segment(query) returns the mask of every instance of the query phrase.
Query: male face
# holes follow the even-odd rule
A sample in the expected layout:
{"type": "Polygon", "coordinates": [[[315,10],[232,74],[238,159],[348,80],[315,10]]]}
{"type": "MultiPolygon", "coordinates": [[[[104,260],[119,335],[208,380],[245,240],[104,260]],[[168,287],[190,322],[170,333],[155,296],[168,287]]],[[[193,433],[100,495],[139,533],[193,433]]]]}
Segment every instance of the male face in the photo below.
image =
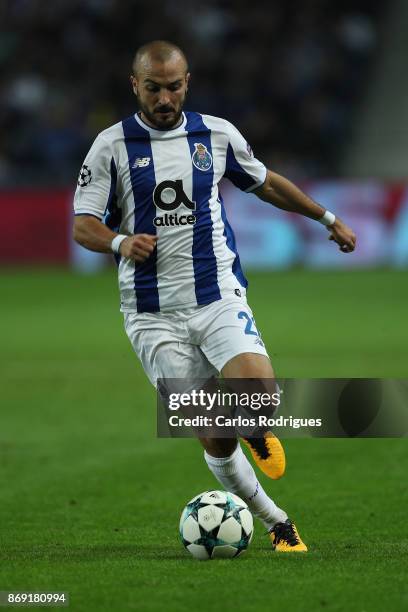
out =
{"type": "Polygon", "coordinates": [[[190,75],[186,70],[185,62],[181,57],[175,56],[166,61],[158,61],[147,58],[136,67],[136,73],[131,78],[133,89],[138,101],[139,107],[142,113],[142,118],[151,126],[160,129],[171,129],[179,124],[185,99],[190,75]]]}

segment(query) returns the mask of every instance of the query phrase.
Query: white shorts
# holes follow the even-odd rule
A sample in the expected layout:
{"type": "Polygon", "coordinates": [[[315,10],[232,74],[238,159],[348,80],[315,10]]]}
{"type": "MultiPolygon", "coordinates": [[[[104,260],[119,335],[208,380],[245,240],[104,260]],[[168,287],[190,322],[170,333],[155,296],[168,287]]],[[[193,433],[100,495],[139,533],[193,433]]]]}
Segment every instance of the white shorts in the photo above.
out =
{"type": "Polygon", "coordinates": [[[252,312],[244,297],[232,296],[212,303],[208,305],[166,312],[150,313],[124,313],[126,332],[137,355],[140,360],[147,375],[155,387],[158,378],[197,378],[206,379],[218,374],[229,360],[241,353],[255,353],[268,356],[267,352],[256,327],[252,312]]]}

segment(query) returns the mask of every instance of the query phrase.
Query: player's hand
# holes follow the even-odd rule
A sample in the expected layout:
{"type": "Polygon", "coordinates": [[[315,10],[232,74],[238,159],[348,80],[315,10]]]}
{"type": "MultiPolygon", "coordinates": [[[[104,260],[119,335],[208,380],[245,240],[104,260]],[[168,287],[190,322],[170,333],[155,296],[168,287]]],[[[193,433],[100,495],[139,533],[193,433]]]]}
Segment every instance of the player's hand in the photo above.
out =
{"type": "Polygon", "coordinates": [[[356,242],[356,236],[354,232],[338,218],[336,217],[335,224],[326,227],[330,233],[329,240],[333,240],[338,244],[341,251],[345,253],[349,253],[355,250],[356,242]]]}
{"type": "Polygon", "coordinates": [[[157,235],[141,234],[135,234],[124,239],[121,243],[119,249],[120,253],[123,257],[131,259],[138,263],[144,262],[152,253],[156,247],[157,239],[157,235]]]}

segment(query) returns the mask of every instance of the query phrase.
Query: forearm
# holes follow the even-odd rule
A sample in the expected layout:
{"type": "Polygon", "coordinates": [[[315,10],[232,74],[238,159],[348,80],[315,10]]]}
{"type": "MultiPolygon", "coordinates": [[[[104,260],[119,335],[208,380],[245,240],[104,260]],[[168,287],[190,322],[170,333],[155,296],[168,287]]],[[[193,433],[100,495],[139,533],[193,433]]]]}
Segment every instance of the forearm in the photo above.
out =
{"type": "Polygon", "coordinates": [[[269,202],[279,208],[288,211],[298,213],[315,220],[319,220],[326,225],[330,233],[329,239],[335,241],[339,246],[341,251],[347,253],[351,252],[355,249],[356,239],[354,232],[337,217],[315,202],[305,194],[291,182],[283,177],[268,170],[266,179],[263,185],[255,190],[255,194],[263,200],[269,202]]]}
{"type": "Polygon", "coordinates": [[[289,180],[279,175],[268,170],[267,176],[264,184],[254,192],[255,194],[263,200],[268,202],[283,210],[298,213],[315,220],[319,219],[325,214],[325,209],[305,194],[289,180]]]}
{"type": "Polygon", "coordinates": [[[82,215],[74,217],[73,239],[82,246],[92,251],[103,253],[112,253],[111,244],[113,239],[117,234],[110,229],[95,217],[82,215]]]}
{"type": "Polygon", "coordinates": [[[111,230],[95,217],[83,215],[74,217],[74,223],[73,236],[74,240],[84,247],[92,251],[104,253],[110,253],[114,252],[137,263],[142,263],[152,254],[156,246],[157,239],[157,235],[141,234],[137,234],[125,237],[123,233],[119,235],[111,230]],[[117,235],[120,243],[112,246],[112,241],[117,235]]]}

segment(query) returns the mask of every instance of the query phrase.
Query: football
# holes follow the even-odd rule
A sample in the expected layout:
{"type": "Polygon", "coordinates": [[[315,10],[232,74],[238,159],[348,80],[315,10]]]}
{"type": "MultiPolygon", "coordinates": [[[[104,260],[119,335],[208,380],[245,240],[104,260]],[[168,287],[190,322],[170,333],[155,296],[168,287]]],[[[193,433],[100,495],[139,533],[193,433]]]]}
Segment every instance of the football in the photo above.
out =
{"type": "Polygon", "coordinates": [[[239,497],[233,493],[216,490],[201,493],[192,499],[185,507],[182,513],[179,526],[181,539],[185,547],[196,559],[203,560],[218,558],[232,558],[238,556],[247,549],[251,541],[254,529],[253,524],[253,518],[246,503],[239,497]]]}

